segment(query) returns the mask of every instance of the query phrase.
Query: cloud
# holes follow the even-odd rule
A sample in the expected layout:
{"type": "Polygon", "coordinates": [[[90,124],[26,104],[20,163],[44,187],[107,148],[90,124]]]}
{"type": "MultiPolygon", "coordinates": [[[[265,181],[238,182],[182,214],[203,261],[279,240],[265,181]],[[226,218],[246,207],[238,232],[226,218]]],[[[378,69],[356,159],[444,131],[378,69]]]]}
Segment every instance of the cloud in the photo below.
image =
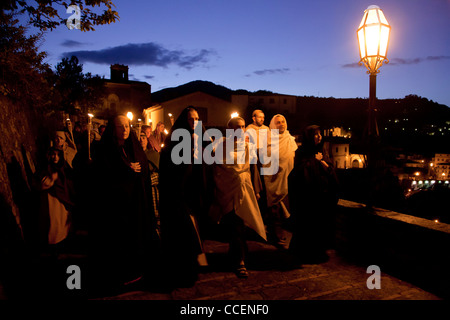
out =
{"type": "Polygon", "coordinates": [[[247,74],[246,77],[249,77],[255,74],[261,76],[271,74],[281,74],[286,73],[291,70],[288,68],[279,68],[277,69],[270,69],[258,70],[251,73],[253,74],[247,74]]]}
{"type": "Polygon", "coordinates": [[[154,79],[155,77],[156,76],[144,75],[144,78],[147,79],[154,79]]]}
{"type": "Polygon", "coordinates": [[[76,47],[78,47],[86,45],[88,43],[83,43],[78,41],[70,40],[66,40],[60,44],[62,45],[62,46],[71,48],[76,47]]]}
{"type": "Polygon", "coordinates": [[[360,67],[360,64],[358,63],[351,63],[349,64],[345,64],[341,66],[344,68],[353,68],[360,67]]]}
{"type": "MultiPolygon", "coordinates": [[[[420,57],[410,59],[396,58],[389,60],[389,65],[413,65],[428,61],[436,61],[449,60],[450,56],[429,56],[424,58],[420,57]]],[[[359,63],[348,63],[350,64],[345,64],[341,66],[344,68],[351,68],[360,67],[359,63]]]]}
{"type": "Polygon", "coordinates": [[[423,58],[405,59],[399,58],[395,58],[390,61],[391,66],[392,65],[412,65],[421,63],[427,61],[437,61],[446,60],[450,59],[450,56],[429,56],[425,58],[423,58]]]}
{"type": "Polygon", "coordinates": [[[163,67],[167,67],[172,64],[182,67],[186,69],[190,69],[199,64],[208,62],[210,56],[215,52],[211,50],[202,49],[193,54],[189,55],[183,50],[169,50],[158,44],[150,42],[148,43],[131,43],[124,45],[97,50],[87,51],[73,51],[63,53],[63,57],[68,57],[75,55],[82,62],[90,62],[100,64],[117,64],[134,65],[150,65],[163,67]]]}

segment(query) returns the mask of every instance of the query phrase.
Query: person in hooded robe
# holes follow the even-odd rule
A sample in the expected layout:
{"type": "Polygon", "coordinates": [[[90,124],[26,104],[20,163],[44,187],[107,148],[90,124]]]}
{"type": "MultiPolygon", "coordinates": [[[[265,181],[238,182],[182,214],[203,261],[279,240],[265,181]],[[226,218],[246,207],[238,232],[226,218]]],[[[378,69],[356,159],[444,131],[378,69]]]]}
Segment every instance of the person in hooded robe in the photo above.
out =
{"type": "Polygon", "coordinates": [[[165,126],[163,122],[159,121],[156,126],[155,130],[148,136],[148,142],[150,146],[150,148],[157,151],[158,152],[160,152],[166,138],[165,130],[165,126]]]}
{"type": "Polygon", "coordinates": [[[289,250],[304,263],[319,263],[327,261],[328,257],[326,250],[332,246],[334,237],[334,223],[339,187],[338,180],[331,160],[323,146],[320,126],[312,125],[306,128],[304,132],[301,146],[296,152],[294,168],[289,177],[289,185],[291,216],[292,237],[289,250]]]}
{"type": "Polygon", "coordinates": [[[77,148],[75,144],[71,139],[68,132],[63,130],[58,130],[54,132],[53,140],[52,141],[53,147],[63,151],[65,160],[70,167],[73,168],[73,164],[72,163],[77,153],[77,148]]]}
{"type": "Polygon", "coordinates": [[[130,131],[130,120],[125,115],[117,115],[109,121],[100,141],[93,163],[98,192],[94,195],[89,236],[92,250],[90,256],[92,281],[95,281],[94,288],[97,284],[111,290],[126,290],[130,284],[139,282],[149,284],[158,277],[154,273],[158,270],[159,259],[159,241],[156,229],[155,217],[152,209],[151,186],[148,161],[146,156],[135,133],[130,131]]]}
{"type": "Polygon", "coordinates": [[[47,165],[43,171],[37,174],[38,186],[41,193],[39,223],[42,237],[41,240],[45,247],[49,246],[51,253],[56,254],[62,249],[64,240],[68,238],[72,223],[72,214],[75,202],[75,196],[72,179],[72,171],[70,167],[64,159],[64,151],[52,146],[48,151],[47,156],[47,165]]]}
{"type": "Polygon", "coordinates": [[[164,255],[164,260],[168,285],[172,287],[189,287],[194,285],[198,278],[199,268],[207,266],[206,256],[203,249],[202,230],[203,222],[207,220],[209,208],[212,201],[212,177],[211,166],[200,160],[203,150],[209,142],[202,141],[206,129],[200,124],[197,110],[193,107],[187,107],[181,113],[174,123],[165,141],[165,146],[161,149],[159,166],[160,218],[161,237],[164,255]],[[182,137],[177,136],[184,133],[182,137]]]}
{"type": "MultiPolygon", "coordinates": [[[[258,206],[257,195],[253,187],[251,168],[256,169],[256,164],[250,164],[250,157],[256,158],[256,146],[252,147],[250,142],[245,140],[245,120],[240,117],[231,118],[227,125],[230,130],[228,136],[224,137],[219,141],[215,143],[215,152],[216,156],[222,155],[220,163],[214,164],[214,176],[216,188],[216,199],[221,210],[221,214],[218,220],[225,228],[229,243],[229,253],[232,267],[238,277],[243,278],[248,277],[248,272],[245,265],[245,260],[248,249],[246,239],[246,227],[250,228],[265,241],[267,240],[264,223],[258,206]]],[[[260,178],[257,173],[254,177],[260,178]]]]}
{"type": "MultiPolygon", "coordinates": [[[[272,159],[276,158],[278,152],[278,170],[270,174],[264,174],[264,180],[266,191],[268,212],[265,221],[267,225],[269,238],[276,246],[283,249],[287,249],[288,245],[288,237],[286,231],[282,226],[285,220],[289,218],[290,214],[289,210],[288,185],[288,177],[294,167],[294,162],[295,152],[298,148],[294,138],[287,129],[287,123],[284,116],[277,114],[271,120],[269,127],[271,131],[270,138],[268,142],[268,154],[272,159]],[[272,130],[277,129],[278,133],[272,130]]],[[[268,167],[267,164],[262,167],[268,167]]]]}
{"type": "Polygon", "coordinates": [[[159,186],[158,188],[159,180],[159,164],[160,156],[159,152],[149,147],[148,140],[147,136],[145,132],[141,132],[140,137],[140,142],[143,149],[148,160],[148,164],[150,173],[151,184],[153,209],[155,215],[157,227],[158,234],[160,234],[160,228],[159,205],[159,186]]]}

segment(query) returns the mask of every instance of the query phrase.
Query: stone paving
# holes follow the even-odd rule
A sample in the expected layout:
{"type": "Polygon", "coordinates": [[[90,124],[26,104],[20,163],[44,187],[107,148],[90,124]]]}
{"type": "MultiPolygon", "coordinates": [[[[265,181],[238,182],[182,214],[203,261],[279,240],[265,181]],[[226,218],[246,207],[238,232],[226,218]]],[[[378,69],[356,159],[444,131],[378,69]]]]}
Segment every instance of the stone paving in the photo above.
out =
{"type": "MultiPolygon", "coordinates": [[[[228,244],[219,241],[205,240],[204,246],[209,265],[200,275],[194,286],[189,288],[178,288],[171,291],[159,291],[136,287],[112,296],[104,296],[88,297],[92,300],[134,300],[169,301],[181,303],[188,301],[196,301],[200,303],[227,301],[260,301],[273,302],[311,300],[444,300],[443,298],[381,271],[381,289],[368,289],[366,283],[371,274],[367,272],[367,266],[348,261],[332,249],[328,253],[330,260],[320,264],[306,264],[298,265],[286,251],[277,250],[274,246],[256,241],[248,241],[249,249],[247,264],[250,276],[246,279],[240,279],[229,269],[227,261],[228,244]]],[[[68,275],[66,271],[68,265],[79,265],[84,273],[86,254],[63,254],[53,263],[40,263],[31,268],[33,272],[22,273],[25,284],[16,291],[13,299],[41,299],[87,300],[86,290],[68,290],[66,286],[68,275]]],[[[10,299],[0,284],[0,299],[10,299]]]]}
{"type": "Polygon", "coordinates": [[[192,288],[179,288],[166,293],[137,290],[109,297],[97,298],[101,300],[224,300],[441,300],[441,298],[420,288],[389,275],[381,271],[381,289],[368,289],[366,282],[371,273],[367,273],[367,266],[360,266],[348,262],[332,250],[328,252],[330,259],[326,263],[316,264],[295,265],[288,254],[270,245],[254,241],[249,241],[249,253],[247,263],[249,274],[248,279],[240,279],[226,267],[226,253],[229,246],[225,243],[208,240],[204,243],[210,268],[199,275],[199,279],[192,288]]]}

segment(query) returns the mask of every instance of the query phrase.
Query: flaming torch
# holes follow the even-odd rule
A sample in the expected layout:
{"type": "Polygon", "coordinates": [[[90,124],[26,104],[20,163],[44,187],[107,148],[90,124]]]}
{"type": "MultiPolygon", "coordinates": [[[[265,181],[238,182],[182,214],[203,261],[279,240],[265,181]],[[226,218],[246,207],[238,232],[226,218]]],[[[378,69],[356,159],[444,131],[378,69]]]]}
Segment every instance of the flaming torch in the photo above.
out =
{"type": "Polygon", "coordinates": [[[89,113],[88,114],[88,156],[89,160],[93,160],[91,158],[91,152],[90,148],[91,142],[91,137],[92,123],[92,119],[94,116],[93,114],[89,113]]]}

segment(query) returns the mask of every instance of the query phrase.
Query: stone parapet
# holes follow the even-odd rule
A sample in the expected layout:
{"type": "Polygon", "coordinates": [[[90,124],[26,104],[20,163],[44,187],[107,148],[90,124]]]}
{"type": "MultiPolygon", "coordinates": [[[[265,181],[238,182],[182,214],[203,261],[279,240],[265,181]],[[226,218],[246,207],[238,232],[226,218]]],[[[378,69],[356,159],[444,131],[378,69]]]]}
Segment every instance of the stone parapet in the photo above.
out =
{"type": "Polygon", "coordinates": [[[449,256],[450,238],[450,225],[383,209],[377,208],[368,209],[365,205],[341,199],[338,204],[338,208],[336,216],[336,250],[352,262],[379,266],[381,270],[403,280],[407,281],[445,298],[449,297],[450,280],[447,273],[450,268],[449,256]]]}

